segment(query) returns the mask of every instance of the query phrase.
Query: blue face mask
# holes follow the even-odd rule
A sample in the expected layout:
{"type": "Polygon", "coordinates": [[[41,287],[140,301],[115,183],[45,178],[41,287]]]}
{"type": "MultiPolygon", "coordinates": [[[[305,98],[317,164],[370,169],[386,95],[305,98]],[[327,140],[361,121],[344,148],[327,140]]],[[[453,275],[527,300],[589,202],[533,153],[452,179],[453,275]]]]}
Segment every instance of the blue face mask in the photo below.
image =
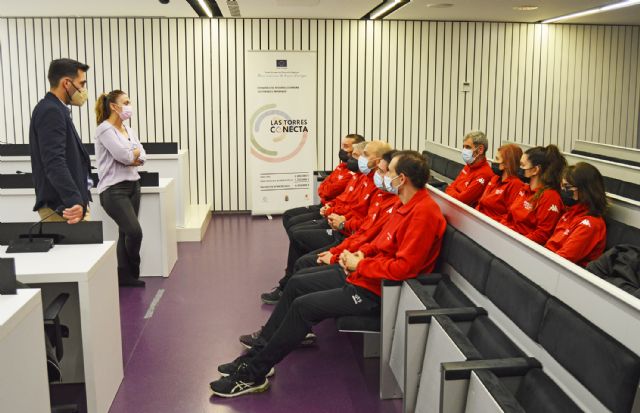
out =
{"type": "Polygon", "coordinates": [[[385,188],[388,192],[393,194],[398,195],[398,193],[399,187],[393,187],[392,185],[392,181],[399,177],[399,175],[394,178],[390,178],[390,177],[385,175],[384,178],[384,182],[385,188]]]}
{"type": "Polygon", "coordinates": [[[472,164],[475,160],[473,153],[474,151],[471,149],[463,149],[461,153],[463,161],[468,165],[472,164]]]}
{"type": "Polygon", "coordinates": [[[371,168],[368,167],[368,158],[363,155],[361,155],[358,159],[358,165],[360,172],[364,174],[368,174],[371,172],[371,168]]]}
{"type": "Polygon", "coordinates": [[[374,183],[377,188],[384,191],[386,190],[384,183],[384,179],[377,171],[374,175],[374,183]]]}

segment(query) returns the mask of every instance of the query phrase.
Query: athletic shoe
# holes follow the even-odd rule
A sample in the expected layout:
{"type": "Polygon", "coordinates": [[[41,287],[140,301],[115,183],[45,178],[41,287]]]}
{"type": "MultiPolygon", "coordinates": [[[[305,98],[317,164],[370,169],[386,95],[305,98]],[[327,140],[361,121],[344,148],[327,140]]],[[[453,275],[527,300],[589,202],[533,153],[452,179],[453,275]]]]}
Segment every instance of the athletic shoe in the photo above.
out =
{"type": "Polygon", "coordinates": [[[313,332],[309,332],[301,342],[301,345],[304,346],[309,346],[315,344],[317,337],[313,332]]]}
{"type": "MultiPolygon", "coordinates": [[[[266,346],[267,342],[261,335],[261,329],[255,332],[247,335],[240,336],[239,340],[243,346],[248,349],[257,348],[255,347],[261,348],[266,346]]],[[[316,343],[317,336],[313,332],[309,332],[305,337],[300,344],[303,346],[310,346],[316,343]]]]}
{"type": "Polygon", "coordinates": [[[282,291],[279,286],[277,286],[270,292],[264,293],[260,295],[261,299],[264,304],[273,305],[277,304],[281,297],[283,292],[282,291]]]}
{"type": "Polygon", "coordinates": [[[269,380],[265,377],[253,377],[249,371],[246,363],[241,363],[233,374],[210,383],[210,387],[215,395],[226,398],[231,398],[251,393],[257,393],[266,391],[269,386],[269,380]]]}
{"type": "MultiPolygon", "coordinates": [[[[234,361],[218,366],[218,371],[222,377],[226,377],[231,375],[237,372],[241,364],[247,361],[252,356],[244,355],[235,359],[234,361]]],[[[266,377],[271,377],[275,374],[275,370],[273,366],[267,374],[266,377]]]]}
{"type": "Polygon", "coordinates": [[[261,330],[255,332],[247,335],[240,336],[239,340],[243,346],[249,349],[256,347],[262,347],[266,346],[267,342],[265,339],[260,336],[261,330]]]}

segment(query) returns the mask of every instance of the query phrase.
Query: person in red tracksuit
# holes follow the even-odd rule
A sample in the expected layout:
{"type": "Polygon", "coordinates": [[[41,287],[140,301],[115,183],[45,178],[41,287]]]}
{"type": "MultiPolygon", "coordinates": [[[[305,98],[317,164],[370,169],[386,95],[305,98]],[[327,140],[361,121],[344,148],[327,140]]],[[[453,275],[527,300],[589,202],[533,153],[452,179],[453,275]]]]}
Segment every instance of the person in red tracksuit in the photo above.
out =
{"type": "Polygon", "coordinates": [[[488,141],[484,133],[480,131],[475,131],[467,134],[463,142],[462,157],[466,165],[452,183],[447,186],[445,192],[454,198],[470,206],[474,207],[484,191],[487,184],[493,175],[493,171],[486,159],[486,151],[488,147],[488,141]]]}
{"type": "Polygon", "coordinates": [[[355,171],[351,172],[348,167],[348,161],[350,160],[354,145],[365,141],[364,137],[356,134],[349,134],[342,138],[341,145],[338,155],[340,162],[333,172],[319,185],[318,192],[321,202],[319,205],[313,205],[289,209],[283,213],[283,225],[287,232],[291,226],[301,223],[321,218],[319,211],[324,204],[330,201],[342,193],[355,171]]]}
{"type": "Polygon", "coordinates": [[[497,152],[495,158],[495,162],[491,165],[494,175],[488,183],[484,192],[477,204],[476,209],[494,220],[499,221],[503,219],[506,215],[509,207],[515,200],[524,183],[517,177],[519,162],[522,155],[522,150],[518,145],[512,144],[508,144],[500,147],[497,152]]]}
{"type": "Polygon", "coordinates": [[[232,362],[219,366],[218,371],[224,376],[209,384],[215,396],[232,397],[266,390],[269,386],[268,375],[274,374],[274,366],[295,349],[310,330],[313,325],[325,319],[349,315],[380,315],[381,282],[386,279],[402,281],[433,270],[440,251],[442,238],[446,227],[446,222],[439,208],[425,188],[429,173],[427,161],[416,151],[404,151],[396,154],[389,167],[388,186],[392,192],[397,192],[402,205],[397,208],[378,236],[371,242],[361,247],[359,251],[342,251],[339,267],[329,266],[326,270],[293,278],[288,284],[281,299],[258,336],[253,339],[252,350],[232,362]]]}
{"type": "Polygon", "coordinates": [[[566,208],[558,223],[552,236],[546,243],[545,247],[572,262],[584,267],[591,261],[595,260],[604,252],[606,244],[606,226],[603,216],[607,207],[607,202],[603,178],[598,169],[588,163],[581,162],[567,168],[564,175],[563,184],[561,195],[566,208]]]}
{"type": "Polygon", "coordinates": [[[373,240],[379,233],[381,229],[386,223],[399,202],[397,195],[390,193],[384,185],[384,177],[388,170],[388,166],[397,151],[392,150],[382,155],[373,181],[378,189],[370,204],[367,217],[363,220],[353,219],[344,222],[342,230],[347,237],[339,244],[328,249],[324,248],[319,251],[313,251],[303,256],[296,261],[293,271],[295,276],[301,270],[308,268],[337,263],[340,255],[345,250],[358,250],[360,246],[373,240]]]}
{"type": "Polygon", "coordinates": [[[551,236],[564,208],[559,192],[563,171],[566,166],[566,160],[555,145],[550,145],[546,147],[535,147],[528,150],[522,155],[519,174],[522,179],[529,182],[520,191],[505,217],[501,222],[505,225],[535,242],[544,245],[551,236]]]}
{"type": "MultiPolygon", "coordinates": [[[[333,202],[325,206],[321,211],[336,211],[345,214],[348,218],[366,216],[370,202],[378,190],[373,181],[373,176],[383,154],[391,150],[390,144],[380,141],[371,141],[366,144],[363,152],[359,158],[359,177],[346,188],[344,193],[333,202]]],[[[293,274],[296,261],[307,253],[325,248],[340,243],[346,236],[338,230],[332,230],[327,221],[318,221],[314,223],[300,224],[291,227],[288,232],[290,242],[287,257],[287,263],[284,276],[279,280],[279,285],[270,292],[261,293],[261,301],[266,304],[275,304],[281,295],[289,279],[293,274]]],[[[360,150],[355,147],[354,152],[360,150]]]]}

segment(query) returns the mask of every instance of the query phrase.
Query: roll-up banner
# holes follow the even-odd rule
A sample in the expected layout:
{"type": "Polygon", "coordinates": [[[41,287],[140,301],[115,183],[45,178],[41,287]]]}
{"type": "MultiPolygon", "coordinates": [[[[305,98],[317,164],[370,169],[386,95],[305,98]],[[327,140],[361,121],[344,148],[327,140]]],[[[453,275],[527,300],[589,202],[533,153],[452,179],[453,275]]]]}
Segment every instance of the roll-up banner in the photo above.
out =
{"type": "Polygon", "coordinates": [[[316,60],[316,52],[302,51],[247,51],[245,65],[245,94],[247,126],[247,154],[250,183],[250,207],[253,215],[281,214],[288,209],[308,205],[313,202],[313,172],[316,161],[316,60]]]}

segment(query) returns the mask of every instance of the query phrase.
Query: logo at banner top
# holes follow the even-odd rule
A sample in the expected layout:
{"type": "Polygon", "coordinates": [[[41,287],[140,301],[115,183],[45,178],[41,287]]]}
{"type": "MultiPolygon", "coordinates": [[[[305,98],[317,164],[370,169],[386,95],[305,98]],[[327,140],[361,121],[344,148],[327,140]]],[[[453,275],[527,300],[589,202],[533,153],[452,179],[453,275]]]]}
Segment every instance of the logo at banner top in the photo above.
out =
{"type": "Polygon", "coordinates": [[[286,68],[287,66],[287,60],[276,60],[276,67],[281,68],[286,68]]]}
{"type": "Polygon", "coordinates": [[[257,109],[251,117],[249,123],[250,128],[249,135],[251,146],[251,154],[255,157],[267,162],[277,163],[284,162],[291,159],[297,155],[305,145],[308,139],[308,130],[306,120],[294,119],[287,113],[278,109],[276,104],[268,104],[257,109]]]}

